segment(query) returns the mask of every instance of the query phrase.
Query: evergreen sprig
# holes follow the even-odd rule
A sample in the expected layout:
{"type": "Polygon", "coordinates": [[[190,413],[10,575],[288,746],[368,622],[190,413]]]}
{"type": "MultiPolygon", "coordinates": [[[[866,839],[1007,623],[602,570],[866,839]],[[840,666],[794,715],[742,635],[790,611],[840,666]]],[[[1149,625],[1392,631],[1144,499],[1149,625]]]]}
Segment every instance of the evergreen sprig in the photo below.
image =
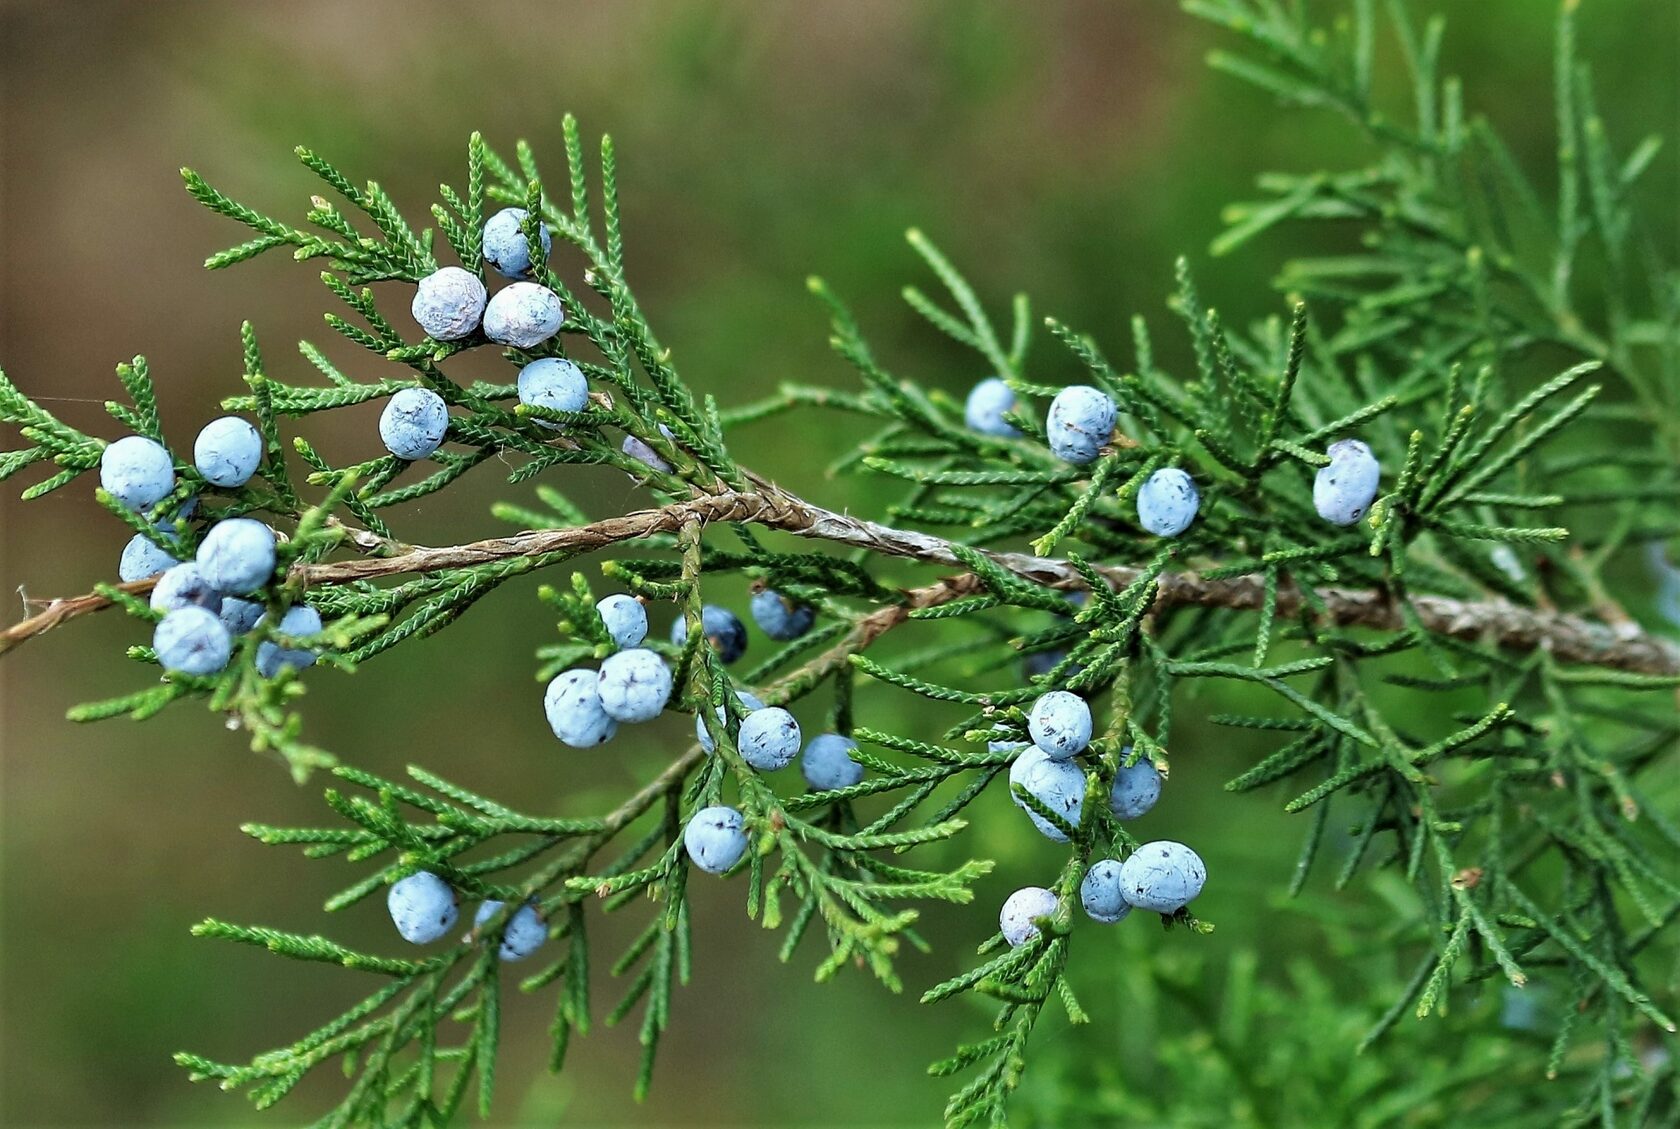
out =
{"type": "MultiPolygon", "coordinates": [[[[194,933],[378,976],[380,985],[335,1019],[242,1065],[180,1054],[188,1073],[272,1106],[318,1066],[339,1060],[352,1082],[323,1125],[447,1124],[468,1100],[492,1110],[502,992],[496,942],[517,906],[535,905],[558,954],[518,986],[556,997],[551,1067],[594,1020],[639,1020],[641,1095],[692,961],[687,817],[728,797],[743,813],[752,846],[737,867],[749,915],[785,932],[784,961],[816,930],[818,980],[856,964],[896,991],[921,901],[967,904],[992,863],[967,856],[973,801],[997,787],[1066,841],[1042,876],[1058,905],[1023,945],[986,940],[979,964],[921,993],[927,1003],[971,994],[997,1003],[994,1032],[929,1068],[965,1078],[944,1111],[948,1125],[1003,1123],[1047,1010],[1079,1023],[1076,905],[1090,865],[1139,848],[1107,801],[1121,768],[1194,756],[1172,733],[1186,695],[1233,705],[1214,722],[1277,735],[1278,745],[1225,786],[1234,794],[1269,790],[1304,831],[1291,897],[1317,872],[1376,885],[1392,909],[1380,930],[1413,970],[1382,988],[1361,1045],[1412,1045],[1405,1017],[1445,1013],[1495,978],[1524,993],[1543,981],[1568,1004],[1525,1074],[1567,1076],[1575,1088],[1552,1105],[1660,1118],[1674,1111],[1673,1066],[1630,1067],[1634,1044],[1675,1047],[1671,984],[1680,890],[1669,865],[1680,838],[1656,781],[1675,742],[1673,646],[1642,632],[1611,594],[1619,559],[1678,530],[1680,277],[1640,240],[1633,191],[1657,150],[1647,142],[1618,162],[1574,47],[1572,2],[1559,19],[1557,216],[1438,65],[1442,24],[1415,26],[1403,2],[1384,9],[1411,86],[1403,113],[1382,107],[1373,59],[1379,19],[1367,0],[1324,29],[1300,6],[1257,0],[1184,0],[1245,45],[1211,62],[1287,102],[1341,113],[1377,146],[1367,168],[1261,178],[1262,201],[1233,208],[1217,256],[1280,224],[1330,220],[1360,228],[1360,253],[1291,263],[1281,312],[1250,327],[1229,326],[1204,304],[1188,260],[1178,262],[1171,306],[1183,326],[1184,366],[1162,361],[1141,318],[1122,362],[1089,334],[1014,300],[1002,320],[925,233],[907,238],[938,287],[906,286],[905,303],[1014,392],[1013,436],[977,434],[951,398],[885,366],[859,321],[825,283],[811,280],[856,390],[787,384],[766,401],[724,409],[681,377],[630,289],[611,140],[590,168],[576,121],[564,119],[564,173],[548,182],[523,141],[509,160],[473,134],[463,190],[442,186],[433,231],[412,226],[375,181],[359,186],[318,153],[297,154],[337,198],[312,197],[301,227],[236,201],[187,169],[189,193],[256,234],[206,261],[220,269],[280,247],[324,265],[332,329],[382,366],[352,378],[305,342],[306,383],[275,376],[247,324],[240,335],[246,389],[224,405],[257,418],[265,458],[248,485],[219,489],[176,455],[177,490],[144,515],[101,493],[106,508],[172,556],[190,553],[207,521],[254,513],[286,533],[263,619],[218,676],[181,675],[72,710],[74,720],[143,719],[188,698],[229,716],[300,779],[329,770],[331,824],[298,828],[246,825],[253,838],[358,868],[325,908],[345,911],[420,869],[504,908],[448,946],[410,959],[354,950],[317,933],[205,920],[194,933]],[[707,738],[605,814],[555,814],[477,794],[420,765],[403,781],[374,776],[301,739],[299,673],[261,674],[262,647],[310,648],[343,671],[447,626],[506,580],[608,550],[602,573],[649,605],[672,604],[689,642],[646,642],[676,669],[675,708],[695,715],[707,738]],[[482,280],[486,210],[521,206],[534,276],[568,311],[561,335],[530,350],[414,336],[379,306],[369,283],[423,279],[446,249],[482,280]],[[880,523],[816,507],[735,461],[738,427],[812,408],[866,417],[873,435],[833,469],[892,484],[880,523]],[[832,695],[829,727],[856,740],[860,783],[792,793],[753,769],[734,743],[743,689],[776,706],[832,695]],[[291,425],[412,388],[432,390],[450,406],[448,448],[413,463],[384,454],[336,467],[291,425]],[[1079,692],[1104,722],[1078,761],[1088,788],[1074,819],[1009,780],[1033,701],[1050,688],[1079,692]],[[737,678],[702,639],[704,596],[720,577],[743,576],[809,603],[817,623],[737,678]],[[399,540],[401,505],[446,489],[487,462],[533,494],[494,508],[521,533],[437,549],[399,540]],[[515,383],[457,380],[452,358],[487,348],[515,367],[553,356],[574,361],[596,389],[580,412],[518,404],[515,383]],[[1308,499],[1329,442],[1361,437],[1385,467],[1383,493],[1356,527],[1322,521],[1308,499]],[[1074,467],[1049,451],[1040,407],[1067,383],[1090,383],[1115,401],[1120,424],[1094,462],[1074,467]],[[656,508],[593,521],[550,472],[581,462],[622,469],[650,492],[656,508]],[[1163,543],[1137,517],[1140,488],[1164,467],[1183,468],[1202,486],[1201,512],[1184,535],[1163,543]],[[647,915],[610,970],[626,988],[603,1013],[589,997],[593,910],[647,915]],[[924,698],[944,732],[895,733],[869,723],[868,701],[899,692],[924,698]],[[1559,452],[1556,441],[1612,417],[1629,437],[1587,459],[1559,452]],[[323,631],[300,640],[280,630],[286,609],[306,601],[324,616],[323,631]],[[586,264],[565,274],[541,255],[540,222],[586,264]],[[897,561],[943,570],[919,587],[897,561]],[[1460,690],[1480,699],[1465,712],[1436,704],[1460,690]],[[1041,326],[1060,348],[1031,350],[1041,326]]],[[[106,441],[63,423],[0,375],[0,416],[25,442],[0,456],[0,479],[50,460],[57,468],[23,492],[35,498],[98,466],[106,441]]],[[[540,679],[615,649],[587,579],[579,573],[538,593],[561,633],[535,656],[540,679]]],[[[1183,909],[1132,978],[1144,997],[1184,999],[1196,935],[1213,927],[1183,909]]],[[[1217,1056],[1262,1113],[1267,1102],[1248,1065],[1269,1053],[1258,1023],[1232,1013],[1207,1019],[1217,1056]]],[[[79,613],[115,606],[150,628],[147,580],[57,602],[6,635],[4,650],[79,613]]],[[[117,370],[129,402],[108,405],[120,426],[163,443],[153,373],[141,357],[117,370]]],[[[1324,1047],[1248,970],[1231,976],[1286,1045],[1324,1047]]],[[[1491,1082],[1512,1062],[1477,1045],[1460,1078],[1491,1082]]],[[[1490,1099],[1492,1120],[1534,1105],[1490,1099]]]]}

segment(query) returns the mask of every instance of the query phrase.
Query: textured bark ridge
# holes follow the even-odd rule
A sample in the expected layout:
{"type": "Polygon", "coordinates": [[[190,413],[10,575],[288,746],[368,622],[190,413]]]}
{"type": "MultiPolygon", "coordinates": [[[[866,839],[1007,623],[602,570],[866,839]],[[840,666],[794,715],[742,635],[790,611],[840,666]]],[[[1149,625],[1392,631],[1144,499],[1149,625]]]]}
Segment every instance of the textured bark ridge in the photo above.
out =
{"type": "MultiPolygon", "coordinates": [[[[347,541],[369,555],[353,559],[298,566],[293,575],[307,586],[343,583],[534,557],[564,559],[661,533],[676,533],[687,521],[751,523],[810,538],[932,564],[961,565],[949,541],[935,536],[891,527],[822,508],[760,480],[751,491],[721,491],[572,528],[530,531],[448,547],[414,547],[387,542],[363,531],[350,531],[347,541]]],[[[1656,675],[1680,674],[1680,648],[1627,622],[1614,627],[1585,617],[1524,607],[1502,599],[1466,601],[1421,594],[1411,600],[1419,621],[1432,633],[1520,650],[1545,649],[1560,661],[1656,675]]],[[[1258,575],[1210,580],[1188,570],[1162,574],[1155,603],[1157,610],[1186,605],[1257,611],[1264,603],[1264,582],[1258,575]]],[[[1326,610],[1316,617],[1327,625],[1396,631],[1406,628],[1399,605],[1382,590],[1326,587],[1315,590],[1326,610]]],[[[49,601],[40,612],[0,633],[0,654],[75,617],[110,606],[111,600],[96,593],[49,601]]],[[[1069,590],[1087,587],[1084,577],[1065,560],[1005,552],[985,552],[999,566],[1029,581],[1069,590]]],[[[881,609],[859,622],[892,625],[914,606],[925,606],[979,590],[978,580],[965,572],[963,576],[910,594],[911,602],[881,609]]],[[[1284,588],[1278,595],[1277,614],[1294,617],[1303,609],[1302,593],[1284,588]]],[[[1118,589],[1132,582],[1142,571],[1125,565],[1097,569],[1118,589]]],[[[118,586],[127,593],[144,594],[156,581],[149,579],[118,586]]]]}

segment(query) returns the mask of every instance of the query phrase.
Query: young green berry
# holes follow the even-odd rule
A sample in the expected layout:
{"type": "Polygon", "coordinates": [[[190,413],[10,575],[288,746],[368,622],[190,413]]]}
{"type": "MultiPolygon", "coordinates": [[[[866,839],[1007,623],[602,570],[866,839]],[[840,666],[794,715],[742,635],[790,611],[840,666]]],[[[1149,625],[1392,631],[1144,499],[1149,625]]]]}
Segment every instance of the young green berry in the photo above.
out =
{"type": "Polygon", "coordinates": [[[655,652],[645,649],[627,649],[612,655],[601,664],[598,680],[598,694],[603,708],[608,716],[619,722],[633,723],[650,721],[661,713],[670,697],[673,687],[673,675],[665,660],[655,652]]]}
{"type": "Polygon", "coordinates": [[[1380,466],[1370,447],[1361,440],[1344,439],[1330,445],[1326,453],[1331,461],[1329,465],[1319,469],[1314,480],[1313,497],[1315,509],[1321,518],[1339,526],[1353,526],[1366,514],[1377,495],[1380,477],[1380,466]]]}
{"type": "MultiPolygon", "coordinates": [[[[485,223],[482,235],[483,258],[486,263],[506,278],[520,280],[529,278],[532,266],[528,241],[522,227],[528,214],[524,208],[508,207],[499,211],[485,223]]],[[[552,249],[552,236],[546,224],[538,223],[538,235],[542,254],[545,261],[552,249]]]]}
{"type": "Polygon", "coordinates": [[[1009,775],[1012,800],[1025,811],[1040,833],[1054,842],[1068,842],[1068,834],[1012,793],[1017,785],[1069,825],[1076,827],[1080,824],[1087,783],[1086,775],[1073,761],[1053,760],[1042,748],[1033,745],[1024,747],[1011,764],[1009,775]]]}
{"type": "MultiPolygon", "coordinates": [[[[265,640],[259,644],[256,660],[257,671],[263,678],[274,678],[283,668],[304,669],[314,664],[318,655],[313,650],[287,647],[273,641],[265,640]]],[[[280,622],[279,633],[292,638],[299,638],[318,634],[323,628],[322,618],[316,608],[300,604],[287,609],[280,622]]]]}
{"type": "Polygon", "coordinates": [[[1112,399],[1095,387],[1077,385],[1065,388],[1053,398],[1046,420],[1047,440],[1052,453],[1064,461],[1080,465],[1094,461],[1112,436],[1117,417],[1117,409],[1112,399]]]}
{"type": "Polygon", "coordinates": [[[219,615],[224,625],[232,636],[242,635],[253,629],[265,613],[264,605],[259,602],[229,596],[222,599],[219,615]]]}
{"type": "Polygon", "coordinates": [[[224,595],[247,595],[264,587],[273,576],[276,565],[276,541],[274,532],[260,521],[249,518],[228,518],[211,527],[200,544],[196,556],[196,561],[206,579],[224,595]]]}
{"type": "Polygon", "coordinates": [[[388,911],[400,935],[410,943],[425,944],[438,940],[453,928],[458,918],[457,894],[444,880],[431,872],[420,871],[396,882],[389,889],[387,897],[388,911]]]}
{"type": "MultiPolygon", "coordinates": [[[[740,713],[747,714],[764,708],[764,703],[754,695],[744,690],[738,690],[735,695],[741,708],[740,713]]],[[[710,733],[705,726],[701,715],[697,713],[695,719],[695,727],[697,739],[705,752],[709,754],[715,751],[715,744],[710,733]]],[[[727,713],[722,705],[715,708],[715,715],[720,726],[727,726],[727,713]]]]}
{"type": "MultiPolygon", "coordinates": [[[[1141,758],[1128,768],[1123,765],[1117,769],[1110,794],[1110,808],[1116,818],[1122,820],[1135,819],[1148,812],[1158,800],[1162,789],[1162,778],[1152,763],[1147,758],[1141,758]]],[[[1128,745],[1121,753],[1122,762],[1130,753],[1131,749],[1128,745]]]]}
{"type": "Polygon", "coordinates": [[[180,563],[145,536],[137,533],[126,543],[119,560],[119,579],[124,582],[132,582],[152,577],[180,563]]]}
{"type": "Polygon", "coordinates": [[[814,624],[816,612],[811,606],[793,601],[774,590],[766,588],[755,593],[750,600],[750,612],[756,624],[773,640],[790,641],[804,635],[814,624]]]}
{"type": "MultiPolygon", "coordinates": [[[[673,469],[670,463],[663,458],[646,442],[634,435],[626,435],[621,445],[621,451],[658,473],[671,473],[673,469]]],[[[667,426],[660,424],[658,428],[667,440],[674,442],[676,438],[667,426]]]]}
{"type": "Polygon", "coordinates": [[[1184,532],[1193,522],[1199,509],[1199,492],[1190,476],[1178,467],[1167,467],[1156,470],[1138,491],[1136,506],[1140,525],[1150,533],[1164,537],[1175,537],[1184,532]]]}
{"type": "MultiPolygon", "coordinates": [[[[588,406],[588,381],[576,363],[564,359],[551,357],[538,359],[520,369],[517,379],[517,393],[520,404],[557,411],[580,412],[588,406]]],[[[563,426],[557,422],[539,419],[536,423],[545,428],[557,430],[563,426]]]]}
{"type": "Polygon", "coordinates": [[[737,864],[746,853],[749,843],[741,813],[734,808],[719,805],[705,808],[695,814],[685,827],[683,837],[686,852],[695,865],[707,873],[722,874],[737,864]]]}
{"type": "Polygon", "coordinates": [[[604,744],[616,734],[618,724],[605,712],[599,692],[597,671],[573,669],[561,673],[550,682],[545,693],[544,705],[546,717],[555,736],[570,747],[587,748],[604,744]]]}
{"type": "Polygon", "coordinates": [[[1093,864],[1087,872],[1080,886],[1081,903],[1088,916],[1099,923],[1114,924],[1125,918],[1133,907],[1125,899],[1122,876],[1122,863],[1113,859],[1103,859],[1093,864]]]}
{"type": "MultiPolygon", "coordinates": [[[[519,908],[503,925],[498,953],[500,959],[505,962],[514,962],[526,959],[535,953],[548,939],[548,928],[534,905],[527,903],[519,908]]],[[[474,928],[480,928],[503,908],[504,902],[496,900],[485,900],[475,914],[474,928]]]]}
{"type": "Polygon", "coordinates": [[[851,738],[832,733],[824,733],[816,736],[807,743],[801,757],[802,774],[810,787],[818,792],[850,787],[861,782],[865,774],[864,767],[853,759],[851,753],[859,746],[851,738]]]}
{"type": "Polygon", "coordinates": [[[648,629],[648,621],[645,606],[634,597],[620,593],[610,595],[597,602],[596,609],[612,639],[620,647],[634,647],[645,639],[648,629]]]}
{"type": "Polygon", "coordinates": [[[768,707],[751,712],[741,721],[736,742],[742,757],[750,766],[762,772],[776,771],[786,766],[798,755],[801,743],[801,732],[796,719],[786,710],[779,707],[768,707]]]}
{"type": "Polygon", "coordinates": [[[483,330],[486,337],[499,344],[522,349],[531,349],[552,338],[559,330],[565,318],[561,299],[552,291],[534,282],[514,282],[490,298],[483,315],[483,330]]]}
{"type": "Polygon", "coordinates": [[[401,389],[389,399],[380,417],[379,430],[382,442],[394,456],[410,461],[426,458],[436,451],[445,438],[449,421],[448,405],[437,393],[429,389],[413,387],[401,389]]]}
{"type": "Polygon", "coordinates": [[[1051,917],[1058,911],[1059,902],[1054,892],[1044,887],[1028,886],[1015,891],[1004,901],[1000,914],[1000,929],[1007,943],[1012,947],[1018,947],[1041,933],[1036,919],[1051,917]]]}
{"type": "Polygon", "coordinates": [[[1091,738],[1093,727],[1091,711],[1087,703],[1072,692],[1057,690],[1045,694],[1036,700],[1029,715],[1028,730],[1034,743],[1054,760],[1065,761],[1075,756],[1087,746],[1091,738]]]}
{"type": "Polygon", "coordinates": [[[173,463],[168,451],[155,440],[131,434],[107,445],[100,457],[100,482],[105,491],[130,510],[141,511],[148,510],[169,495],[176,485],[173,463]]]}
{"type": "Polygon", "coordinates": [[[1017,402],[1015,395],[1003,379],[992,377],[981,381],[972,388],[965,403],[965,422],[969,429],[984,435],[1008,438],[1017,437],[1022,433],[1004,418],[1005,414],[1014,410],[1017,402]]]}
{"type": "Polygon", "coordinates": [[[1121,879],[1124,898],[1134,906],[1164,914],[1174,914],[1200,894],[1206,880],[1206,869],[1200,857],[1185,845],[1171,841],[1155,841],[1141,845],[1122,865],[1121,879]]]}
{"type": "Polygon", "coordinates": [[[195,440],[194,459],[196,470],[212,485],[225,488],[234,488],[244,485],[254,474],[261,462],[264,451],[264,440],[257,428],[246,419],[236,416],[225,416],[212,421],[202,429],[195,440]]]}
{"type": "Polygon", "coordinates": [[[458,340],[469,336],[478,328],[486,306],[487,292],[482,282],[474,275],[461,267],[447,266],[419,280],[410,308],[413,318],[429,336],[438,341],[458,340]]]}
{"type": "MultiPolygon", "coordinates": [[[[733,613],[723,607],[708,604],[702,607],[702,624],[704,635],[717,651],[721,662],[730,664],[740,659],[746,651],[748,642],[746,630],[740,619],[733,613]]],[[[680,647],[687,642],[687,616],[680,616],[673,624],[670,635],[671,643],[680,647]]]]}
{"type": "Polygon", "coordinates": [[[153,649],[159,663],[168,671],[194,675],[208,675],[224,670],[231,656],[232,639],[216,614],[202,607],[189,605],[168,613],[156,627],[153,638],[153,649]]]}
{"type": "Polygon", "coordinates": [[[150,596],[152,609],[166,613],[188,606],[196,606],[219,614],[224,597],[208,580],[195,562],[187,562],[170,567],[159,579],[150,596]]]}

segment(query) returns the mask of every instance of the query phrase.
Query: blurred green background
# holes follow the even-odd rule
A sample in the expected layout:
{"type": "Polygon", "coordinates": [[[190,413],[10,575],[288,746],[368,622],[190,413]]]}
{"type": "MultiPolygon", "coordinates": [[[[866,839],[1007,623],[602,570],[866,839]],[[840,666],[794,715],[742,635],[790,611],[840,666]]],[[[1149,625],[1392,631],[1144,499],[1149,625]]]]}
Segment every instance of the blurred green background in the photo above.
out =
{"type": "MultiPolygon", "coordinates": [[[[1200,258],[1203,295],[1237,321],[1277,308],[1266,284],[1283,253],[1308,249],[1275,233],[1233,261],[1206,261],[1221,204],[1244,196],[1261,169],[1337,167],[1361,155],[1338,121],[1278,109],[1202,64],[1217,35],[1160,0],[1095,2],[487,3],[83,3],[0,3],[0,363],[27,390],[80,426],[114,435],[99,413],[116,362],[143,351],[165,392],[165,421],[182,444],[239,383],[238,322],[253,319],[277,374],[306,379],[292,343],[307,336],[365,377],[371,362],[328,340],[316,271],[277,255],[214,277],[198,264],[242,233],[189,201],[175,170],[188,163],[234,197],[299,218],[316,183],[289,153],[301,141],[357,176],[378,178],[417,221],[442,180],[462,181],[466,134],[478,127],[504,152],[523,136],[557,173],[562,111],[617,140],[632,284],[688,381],[733,405],[791,378],[851,386],[802,279],[819,272],[851,301],[889,364],[958,395],[978,376],[971,359],[915,319],[896,297],[904,282],[926,283],[901,234],[919,224],[1000,308],[1014,290],[1122,352],[1127,316],[1146,313],[1172,359],[1164,302],[1175,254],[1200,258]]],[[[210,715],[181,709],[149,723],[70,727],[66,707],[139,686],[148,676],[122,657],[135,625],[107,614],[45,638],[0,665],[0,1125],[249,1125],[246,1102],[188,1082],[168,1056],[181,1047],[236,1061],[296,1035],[358,998],[366,980],[187,937],[204,915],[333,934],[353,944],[390,949],[389,925],[374,901],[327,922],[318,907],[352,872],[250,842],[236,825],[321,821],[320,782],[300,788],[210,715]]],[[[922,1067],[988,1021],[967,1003],[922,1008],[914,995],[968,963],[1005,891],[1045,876],[1055,855],[990,796],[970,846],[1001,861],[972,908],[931,911],[932,955],[907,957],[902,998],[858,977],[815,987],[811,943],[786,967],[773,959],[778,942],[743,917],[740,883],[696,890],[696,983],[681,992],[648,1103],[632,1103],[634,1030],[597,1031],[575,1046],[563,1077],[543,1073],[550,998],[508,1000],[498,1124],[930,1125],[948,1087],[922,1067]]],[[[557,747],[542,722],[531,651],[552,636],[527,584],[507,586],[443,636],[396,652],[352,678],[322,670],[307,678],[310,735],[355,762],[388,773],[417,760],[477,790],[580,815],[643,779],[684,739],[680,718],[640,728],[589,759],[557,747]]],[[[1081,982],[1098,1022],[1075,1032],[1057,1015],[1041,1025],[1036,1045],[1103,1078],[1144,1038],[1125,968],[1194,942],[1208,961],[1255,960],[1262,978],[1317,968],[1330,994],[1375,1010],[1345,957],[1380,940],[1381,898],[1311,886],[1307,903],[1345,920],[1341,946],[1279,900],[1297,852],[1297,829],[1268,798],[1228,799],[1219,784],[1254,757],[1254,747],[1195,722],[1205,705],[1184,705],[1170,797],[1138,830],[1197,843],[1215,876],[1198,909],[1220,926],[1210,938],[1161,937],[1140,920],[1090,940],[1081,982]]],[[[1550,164],[1550,4],[1529,0],[1450,2],[1446,61],[1534,169],[1550,164]]],[[[1669,0],[1584,3],[1583,41],[1619,144],[1676,126],[1678,8],[1669,0]]],[[[111,577],[125,535],[79,486],[24,508],[9,488],[0,507],[0,593],[69,594],[111,577]]],[[[869,483],[824,480],[820,469],[857,437],[845,424],[802,415],[737,438],[742,461],[832,505],[870,508],[869,483]]],[[[529,494],[485,473],[400,515],[399,532],[419,542],[490,535],[489,502],[529,494]]],[[[371,451],[373,413],[337,412],[312,434],[337,462],[371,451]]],[[[643,504],[621,476],[580,473],[564,485],[601,515],[643,504]]],[[[923,730],[909,697],[871,686],[860,706],[876,729],[923,730]]],[[[344,1084],[326,1070],[268,1120],[301,1122],[344,1084]]],[[[1181,1030],[1199,1022],[1189,1001],[1153,1003],[1148,1023],[1181,1030]]],[[[1672,231],[1673,162],[1654,185],[1672,231]]],[[[1330,1042],[1329,1074],[1340,1074],[1345,1043],[1330,1042]]]]}

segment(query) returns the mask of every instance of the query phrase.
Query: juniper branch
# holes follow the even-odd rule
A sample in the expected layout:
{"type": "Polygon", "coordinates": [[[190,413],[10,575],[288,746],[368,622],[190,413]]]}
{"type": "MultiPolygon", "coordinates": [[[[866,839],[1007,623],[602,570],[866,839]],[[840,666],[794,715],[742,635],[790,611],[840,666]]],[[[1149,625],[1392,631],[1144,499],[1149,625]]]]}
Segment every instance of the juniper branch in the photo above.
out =
{"type": "MultiPolygon", "coordinates": [[[[296,565],[292,576],[303,588],[449,570],[520,559],[560,560],[678,530],[690,519],[706,523],[752,523],[802,536],[929,564],[962,565],[962,553],[979,552],[1013,576],[1052,588],[1073,591],[1089,589],[1088,575],[1064,559],[956,547],[947,539],[834,512],[764,483],[751,492],[724,491],[570,528],[533,531],[446,547],[406,547],[393,555],[296,565]]],[[[1680,648],[1623,620],[1614,627],[1578,615],[1523,607],[1503,599],[1468,600],[1416,594],[1410,600],[1418,622],[1431,633],[1469,641],[1488,641],[1516,651],[1543,650],[1561,661],[1645,674],[1680,674],[1680,648]]],[[[1393,594],[1378,588],[1318,587],[1308,596],[1292,588],[1277,592],[1276,615],[1287,618],[1307,610],[1319,625],[1401,631],[1411,626],[1393,594]]],[[[1153,607],[1157,612],[1180,606],[1259,611],[1267,604],[1264,574],[1209,579],[1189,570],[1162,573],[1153,607]]],[[[112,606],[112,597],[95,592],[48,602],[44,610],[0,632],[0,655],[70,619],[112,606]]],[[[1147,570],[1128,566],[1098,566],[1092,569],[1119,592],[1138,580],[1147,570]]],[[[146,580],[116,586],[129,595],[144,595],[156,581],[146,580]]],[[[364,536],[359,547],[386,551],[397,547],[387,540],[364,536]]]]}

